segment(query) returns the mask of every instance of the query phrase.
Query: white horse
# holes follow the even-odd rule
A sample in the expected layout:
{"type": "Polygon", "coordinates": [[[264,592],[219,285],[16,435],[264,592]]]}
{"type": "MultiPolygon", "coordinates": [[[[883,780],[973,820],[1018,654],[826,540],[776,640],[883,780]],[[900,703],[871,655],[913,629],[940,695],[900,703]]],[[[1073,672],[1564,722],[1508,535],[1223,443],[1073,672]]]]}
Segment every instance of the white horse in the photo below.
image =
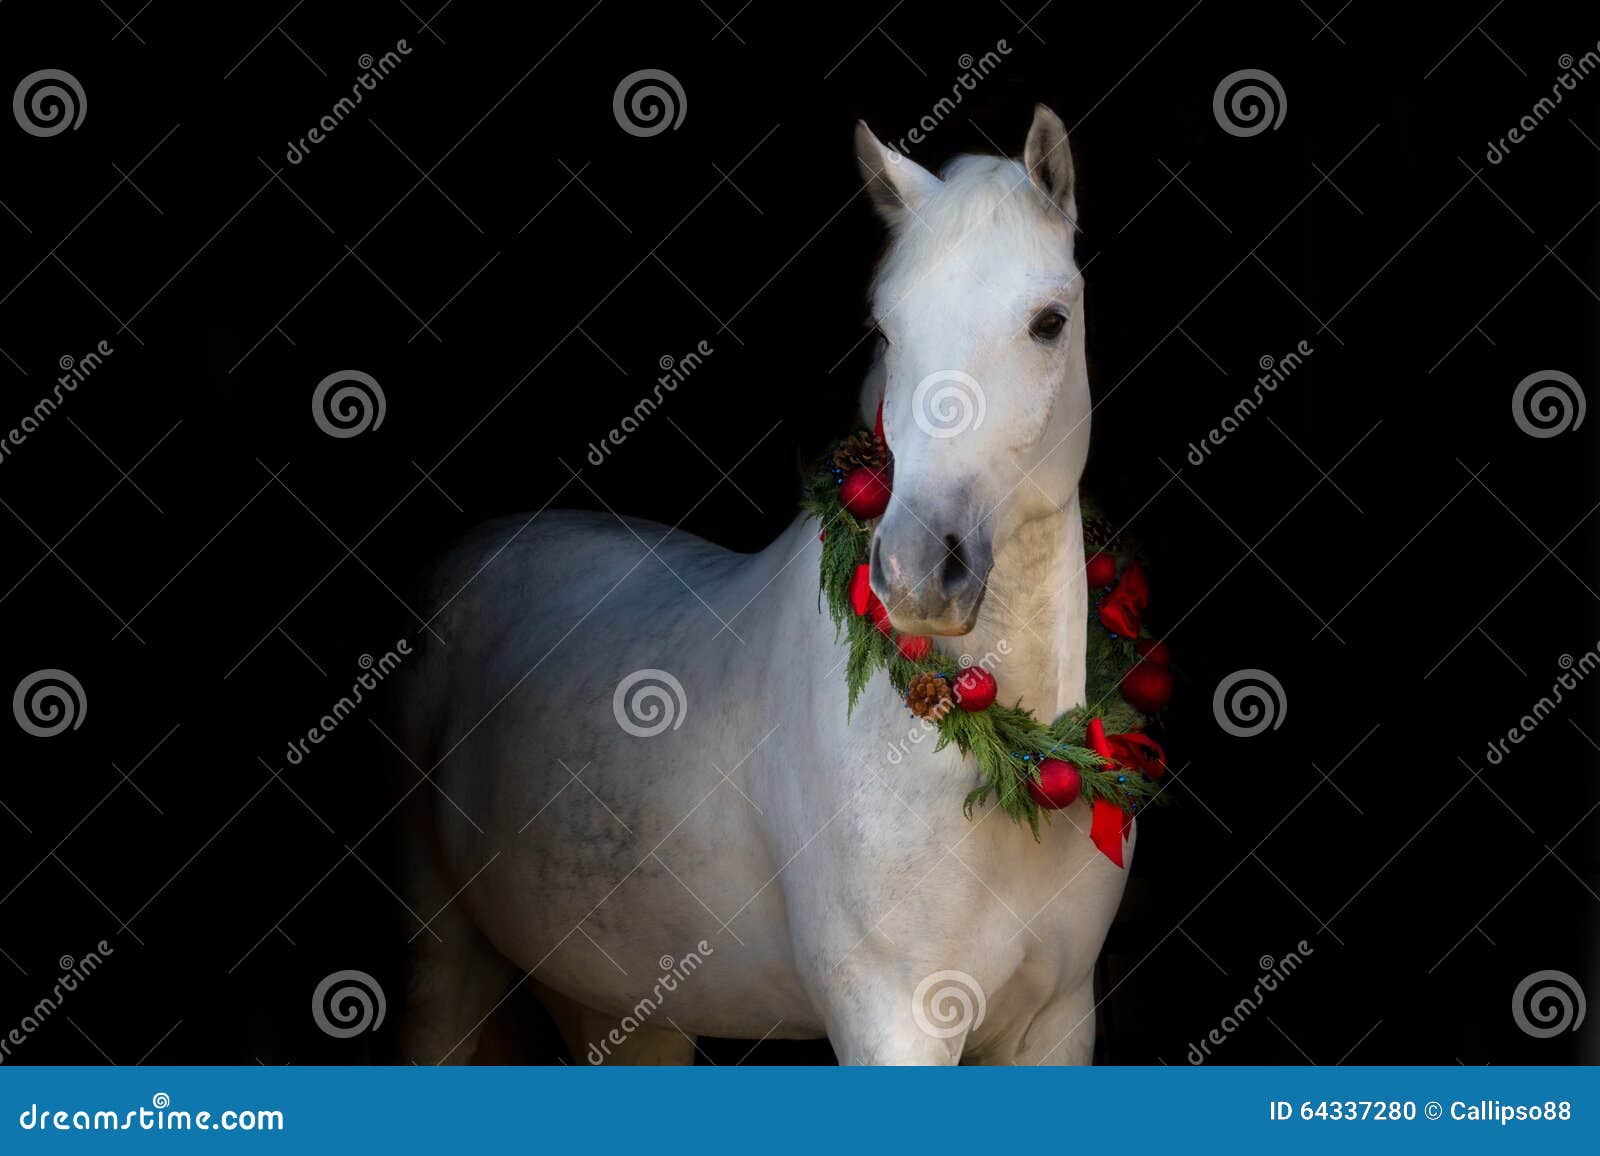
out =
{"type": "MultiPolygon", "coordinates": [[[[1127,877],[1091,844],[1086,803],[1052,815],[1039,841],[992,805],[962,816],[976,767],[952,747],[936,753],[881,672],[847,718],[844,646],[818,603],[819,526],[800,517],[760,554],[740,555],[653,523],[583,512],[554,512],[482,526],[437,565],[430,584],[441,636],[396,680],[405,808],[403,874],[409,906],[433,923],[414,938],[401,1044],[404,1060],[468,1062],[491,1012],[524,982],[546,1002],[579,1061],[693,1062],[695,1034],[754,1039],[828,1037],[841,1063],[1082,1063],[1091,1060],[1094,1028],[1093,969],[1127,877]]],[[[857,128],[859,163],[892,236],[871,295],[883,344],[860,401],[869,424],[881,399],[886,440],[894,455],[893,497],[872,538],[871,583],[900,631],[941,635],[945,653],[990,661],[1005,701],[1019,700],[1046,720],[1083,701],[1087,604],[1077,487],[1090,440],[1082,280],[1074,260],[1074,172],[1062,121],[1039,105],[1022,159],[961,156],[938,177],[857,128]]]]}

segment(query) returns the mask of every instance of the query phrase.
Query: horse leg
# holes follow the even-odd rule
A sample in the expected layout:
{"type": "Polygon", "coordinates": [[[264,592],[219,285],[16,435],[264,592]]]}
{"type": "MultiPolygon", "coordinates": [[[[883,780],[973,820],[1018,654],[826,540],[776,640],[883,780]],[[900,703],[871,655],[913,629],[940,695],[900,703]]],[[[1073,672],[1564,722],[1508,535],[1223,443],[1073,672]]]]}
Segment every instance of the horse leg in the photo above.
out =
{"type": "Polygon", "coordinates": [[[1093,978],[1091,974],[1076,991],[1050,1002],[1036,1015],[1011,1054],[981,1058],[981,1063],[1027,1065],[1087,1065],[1092,1063],[1096,1028],[1093,978]]]}
{"type": "Polygon", "coordinates": [[[886,960],[880,966],[852,964],[812,979],[813,999],[822,1015],[830,1042],[840,1065],[909,1066],[952,1066],[958,1063],[965,1043],[966,1030],[947,1038],[932,1034],[917,1023],[912,1011],[912,994],[917,981],[904,979],[886,960]]]}
{"type": "Polygon", "coordinates": [[[537,985],[537,994],[555,1022],[575,1063],[651,1066],[690,1065],[694,1064],[695,1046],[693,1039],[670,1025],[663,1027],[635,1023],[628,1017],[621,1018],[595,1011],[542,985],[537,985]]]}
{"type": "Polygon", "coordinates": [[[408,905],[418,919],[432,919],[416,931],[407,949],[406,988],[399,1036],[400,1062],[466,1064],[472,1062],[487,1020],[503,1001],[516,973],[510,963],[482,935],[443,872],[425,801],[419,793],[404,804],[399,828],[405,849],[400,865],[400,884],[408,905]]]}

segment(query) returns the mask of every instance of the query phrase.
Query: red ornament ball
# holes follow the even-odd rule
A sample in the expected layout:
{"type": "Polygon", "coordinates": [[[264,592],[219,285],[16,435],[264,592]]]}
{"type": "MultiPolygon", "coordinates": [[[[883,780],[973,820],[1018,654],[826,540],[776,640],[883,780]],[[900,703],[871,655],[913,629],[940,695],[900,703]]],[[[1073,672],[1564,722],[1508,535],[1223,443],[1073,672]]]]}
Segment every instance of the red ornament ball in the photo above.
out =
{"type": "Polygon", "coordinates": [[[883,603],[874,595],[870,595],[869,613],[872,623],[880,633],[889,638],[893,638],[893,628],[890,621],[889,613],[883,603]]]}
{"type": "Polygon", "coordinates": [[[1128,671],[1121,683],[1121,694],[1128,703],[1144,714],[1156,714],[1165,709],[1171,699],[1173,688],[1173,677],[1169,668],[1146,660],[1138,664],[1128,671]]]}
{"type": "Polygon", "coordinates": [[[925,660],[931,653],[933,649],[933,643],[930,636],[903,636],[897,640],[897,648],[902,657],[910,661],[917,662],[925,660]]]}
{"type": "Polygon", "coordinates": [[[1117,568],[1115,558],[1105,553],[1097,553],[1086,559],[1086,574],[1088,586],[1092,589],[1099,589],[1110,585],[1115,581],[1117,568]]]}
{"type": "Polygon", "coordinates": [[[1138,654],[1148,662],[1165,667],[1171,667],[1171,653],[1164,641],[1146,638],[1136,640],[1135,647],[1138,654]]]}
{"type": "Polygon", "coordinates": [[[846,475],[840,487],[840,498],[845,509],[859,519],[872,519],[883,514],[889,503],[891,492],[886,480],[879,472],[863,467],[858,467],[846,475]]]}
{"type": "Polygon", "coordinates": [[[1030,778],[1028,788],[1031,796],[1042,807],[1055,810],[1064,809],[1077,801],[1081,790],[1081,777],[1077,769],[1069,763],[1059,759],[1045,759],[1038,764],[1039,779],[1036,783],[1030,778]]]}
{"type": "Polygon", "coordinates": [[[966,711],[975,713],[987,709],[997,698],[997,681],[987,670],[977,666],[965,668],[953,681],[953,697],[956,704],[966,711]]]}

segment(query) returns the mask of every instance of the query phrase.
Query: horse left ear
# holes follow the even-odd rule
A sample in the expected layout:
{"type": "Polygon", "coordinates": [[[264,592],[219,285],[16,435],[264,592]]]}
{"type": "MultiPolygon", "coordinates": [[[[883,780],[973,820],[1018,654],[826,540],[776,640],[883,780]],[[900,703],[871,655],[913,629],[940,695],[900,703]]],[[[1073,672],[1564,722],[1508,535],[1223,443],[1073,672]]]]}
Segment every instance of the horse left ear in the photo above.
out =
{"type": "Polygon", "coordinates": [[[1076,228],[1075,173],[1066,129],[1060,118],[1044,104],[1037,104],[1025,145],[1024,162],[1030,181],[1047,202],[1061,210],[1076,228]]]}

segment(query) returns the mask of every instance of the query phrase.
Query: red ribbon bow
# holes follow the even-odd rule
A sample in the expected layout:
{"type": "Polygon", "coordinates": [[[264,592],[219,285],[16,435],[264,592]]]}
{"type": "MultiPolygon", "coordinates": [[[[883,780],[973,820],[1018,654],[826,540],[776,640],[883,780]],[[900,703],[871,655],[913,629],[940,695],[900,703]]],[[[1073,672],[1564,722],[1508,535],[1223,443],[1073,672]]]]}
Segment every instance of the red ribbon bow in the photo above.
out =
{"type": "Polygon", "coordinates": [[[1113,590],[1101,601],[1098,613],[1101,623],[1112,633],[1131,639],[1137,638],[1141,629],[1142,612],[1149,606],[1149,583],[1141,565],[1136,559],[1129,563],[1113,590]]]}
{"type": "MultiPolygon", "coordinates": [[[[1104,799],[1096,799],[1093,805],[1090,834],[1091,840],[1100,851],[1119,868],[1124,866],[1123,842],[1131,831],[1134,820],[1132,815],[1104,799]]],[[[1114,764],[1115,758],[1112,746],[1104,732],[1100,718],[1093,718],[1086,724],[1086,742],[1090,748],[1114,764]]],[[[1115,736],[1122,739],[1128,736],[1115,736]]]]}

